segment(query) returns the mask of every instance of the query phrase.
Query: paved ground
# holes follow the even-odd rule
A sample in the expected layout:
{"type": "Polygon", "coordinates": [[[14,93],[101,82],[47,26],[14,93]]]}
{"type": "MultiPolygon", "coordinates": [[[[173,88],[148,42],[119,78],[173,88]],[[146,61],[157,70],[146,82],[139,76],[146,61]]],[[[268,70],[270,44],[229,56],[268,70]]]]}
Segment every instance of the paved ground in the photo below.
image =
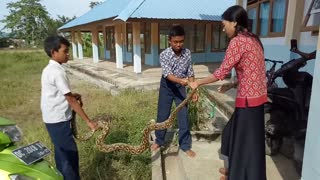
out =
{"type": "MultiPolygon", "coordinates": [[[[192,132],[193,136],[193,149],[197,154],[196,158],[190,158],[180,151],[177,146],[173,144],[162,151],[157,151],[152,154],[152,180],[189,180],[204,180],[208,179],[213,180],[219,179],[218,169],[222,166],[222,161],[219,160],[218,153],[220,143],[219,134],[222,130],[217,127],[213,127],[211,131],[203,132],[192,132]]],[[[142,74],[133,73],[133,68],[131,64],[125,65],[123,69],[115,69],[115,62],[108,62],[104,61],[96,64],[92,64],[92,59],[70,61],[66,66],[69,71],[85,80],[87,80],[109,90],[114,94],[119,93],[122,89],[127,88],[142,89],[149,90],[158,88],[161,74],[161,69],[147,66],[142,67],[142,74]]],[[[292,161],[281,155],[271,157],[267,156],[267,175],[269,180],[298,180],[299,178],[292,161]]],[[[206,87],[211,95],[212,101],[216,103],[216,106],[220,112],[218,112],[213,120],[212,125],[216,123],[221,124],[225,123],[233,111],[233,107],[235,94],[235,90],[232,90],[226,94],[216,93],[216,88],[223,82],[219,82],[206,87]]],[[[220,64],[207,64],[195,65],[194,68],[197,78],[203,78],[212,72],[220,64]]]]}

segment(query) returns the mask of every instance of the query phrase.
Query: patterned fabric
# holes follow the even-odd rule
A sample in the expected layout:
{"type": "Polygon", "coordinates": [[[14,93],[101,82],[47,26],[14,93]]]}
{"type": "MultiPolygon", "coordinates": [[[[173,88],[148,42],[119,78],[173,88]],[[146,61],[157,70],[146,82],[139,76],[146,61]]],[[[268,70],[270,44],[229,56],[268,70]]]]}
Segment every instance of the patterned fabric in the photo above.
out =
{"type": "Polygon", "coordinates": [[[162,74],[165,79],[170,74],[180,78],[194,77],[194,73],[191,62],[191,53],[189,49],[183,49],[180,56],[177,56],[174,52],[171,47],[170,47],[161,52],[160,57],[160,64],[162,68],[162,74]]]}
{"type": "Polygon", "coordinates": [[[225,77],[231,70],[234,67],[236,71],[238,81],[238,85],[236,101],[236,107],[253,107],[261,105],[267,101],[267,96],[266,77],[264,57],[263,51],[258,42],[255,38],[247,36],[243,34],[238,34],[237,36],[231,39],[230,43],[226,52],[225,57],[221,65],[213,74],[217,78],[221,80],[225,78],[225,77]]]}

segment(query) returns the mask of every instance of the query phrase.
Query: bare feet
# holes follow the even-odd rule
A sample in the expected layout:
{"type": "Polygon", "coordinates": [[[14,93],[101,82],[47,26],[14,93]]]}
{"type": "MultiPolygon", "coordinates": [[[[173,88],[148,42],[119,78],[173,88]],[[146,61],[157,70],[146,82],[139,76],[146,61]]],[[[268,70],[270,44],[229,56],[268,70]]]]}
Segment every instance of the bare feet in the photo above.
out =
{"type": "Polygon", "coordinates": [[[220,168],[219,171],[221,174],[226,176],[227,174],[228,176],[228,170],[225,168],[220,168]]]}
{"type": "Polygon", "coordinates": [[[156,151],[159,147],[160,149],[160,145],[159,145],[155,143],[153,144],[152,144],[150,148],[151,150],[152,151],[156,151]]]}
{"type": "Polygon", "coordinates": [[[220,180],[227,180],[228,178],[228,176],[222,176],[221,175],[220,180]]]}
{"type": "Polygon", "coordinates": [[[193,158],[194,156],[195,158],[196,154],[195,152],[191,150],[187,150],[186,152],[185,150],[186,155],[193,158]]]}

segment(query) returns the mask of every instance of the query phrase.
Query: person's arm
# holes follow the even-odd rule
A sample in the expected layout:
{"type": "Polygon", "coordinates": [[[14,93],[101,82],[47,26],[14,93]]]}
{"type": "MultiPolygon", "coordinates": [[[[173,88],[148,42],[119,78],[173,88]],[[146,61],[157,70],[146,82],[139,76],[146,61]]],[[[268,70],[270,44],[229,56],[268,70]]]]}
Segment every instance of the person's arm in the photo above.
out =
{"type": "Polygon", "coordinates": [[[70,92],[66,94],[65,95],[65,96],[69,104],[74,111],[84,120],[91,130],[95,130],[97,126],[97,124],[93,121],[89,119],[89,118],[82,108],[80,103],[79,103],[77,99],[81,97],[79,94],[73,94],[70,92]]]}
{"type": "Polygon", "coordinates": [[[244,45],[237,41],[237,39],[233,38],[230,42],[226,51],[224,59],[221,64],[219,68],[212,74],[203,79],[197,80],[193,83],[190,83],[190,87],[193,89],[198,88],[198,86],[199,86],[215,82],[219,80],[223,80],[225,77],[240,60],[242,55],[242,49],[244,49],[240,47],[244,45]]]}
{"type": "Polygon", "coordinates": [[[171,74],[170,74],[166,76],[167,79],[173,82],[178,83],[184,86],[188,85],[188,79],[184,78],[179,78],[171,74]]]}
{"type": "MultiPolygon", "coordinates": [[[[196,93],[194,93],[192,99],[193,102],[197,102],[199,98],[199,96],[198,92],[196,93]]],[[[190,86],[190,83],[195,82],[195,79],[193,75],[192,77],[190,77],[188,78],[189,84],[190,86]]]]}

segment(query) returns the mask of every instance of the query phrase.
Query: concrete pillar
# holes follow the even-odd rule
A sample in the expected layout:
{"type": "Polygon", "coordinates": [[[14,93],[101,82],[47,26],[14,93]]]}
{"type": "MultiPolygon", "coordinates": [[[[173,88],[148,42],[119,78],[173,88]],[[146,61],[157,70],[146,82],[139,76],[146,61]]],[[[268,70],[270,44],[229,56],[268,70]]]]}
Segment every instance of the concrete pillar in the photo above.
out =
{"type": "Polygon", "coordinates": [[[140,22],[134,22],[133,25],[133,56],[134,72],[137,73],[141,73],[141,54],[140,31],[140,22]]]}
{"type": "Polygon", "coordinates": [[[73,59],[74,59],[78,58],[77,53],[77,46],[76,35],[74,31],[71,32],[71,36],[72,42],[71,41],[72,45],[72,49],[73,59]]]}
{"type": "Polygon", "coordinates": [[[82,42],[83,44],[82,39],[82,35],[80,31],[77,32],[77,37],[78,51],[78,55],[79,59],[83,59],[83,51],[82,42]]]}
{"type": "Polygon", "coordinates": [[[115,40],[116,56],[116,66],[117,68],[122,69],[123,67],[123,38],[121,38],[122,31],[121,24],[116,24],[115,27],[115,40]]]}
{"type": "Polygon", "coordinates": [[[245,10],[247,7],[247,0],[237,0],[236,4],[242,6],[245,10]]]}
{"type": "Polygon", "coordinates": [[[98,63],[99,61],[99,53],[98,49],[99,45],[99,40],[98,29],[97,31],[96,29],[92,31],[92,47],[93,61],[94,63],[98,63]]]}
{"type": "Polygon", "coordinates": [[[320,100],[320,27],[319,29],[318,42],[317,51],[317,55],[315,61],[315,66],[313,78],[313,82],[311,100],[310,104],[308,122],[306,138],[305,143],[304,155],[302,172],[302,176],[301,180],[313,180],[320,179],[320,168],[319,164],[320,160],[320,139],[319,137],[320,133],[319,129],[320,123],[319,119],[320,115],[319,107],[320,103],[319,98],[320,100]]]}
{"type": "Polygon", "coordinates": [[[301,29],[301,27],[303,19],[304,16],[303,16],[305,1],[297,0],[292,0],[288,1],[288,6],[286,23],[285,36],[286,43],[289,47],[290,45],[290,40],[293,39],[300,39],[301,29]]]}
{"type": "Polygon", "coordinates": [[[152,63],[153,61],[152,65],[157,65],[161,64],[159,62],[159,27],[158,23],[151,23],[151,54],[153,58],[152,63]]]}

